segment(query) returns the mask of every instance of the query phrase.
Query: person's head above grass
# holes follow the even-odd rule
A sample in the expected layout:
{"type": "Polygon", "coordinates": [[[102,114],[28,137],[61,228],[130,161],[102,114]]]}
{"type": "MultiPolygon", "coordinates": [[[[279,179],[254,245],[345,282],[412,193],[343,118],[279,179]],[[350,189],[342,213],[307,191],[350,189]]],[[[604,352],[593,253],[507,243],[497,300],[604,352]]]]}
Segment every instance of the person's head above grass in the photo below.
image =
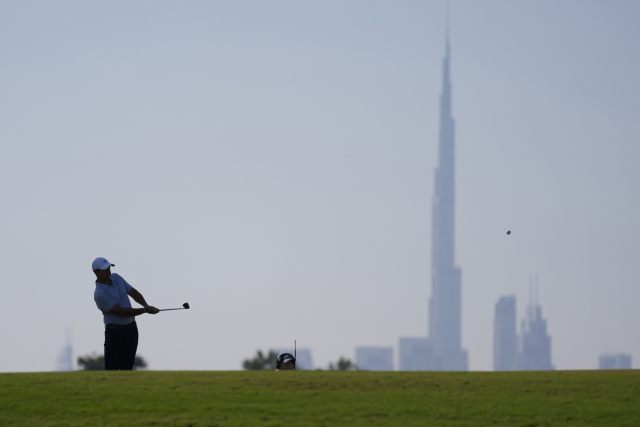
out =
{"type": "Polygon", "coordinates": [[[288,353],[281,353],[283,354],[279,355],[277,360],[276,361],[276,370],[294,370],[295,368],[295,357],[288,353]]]}

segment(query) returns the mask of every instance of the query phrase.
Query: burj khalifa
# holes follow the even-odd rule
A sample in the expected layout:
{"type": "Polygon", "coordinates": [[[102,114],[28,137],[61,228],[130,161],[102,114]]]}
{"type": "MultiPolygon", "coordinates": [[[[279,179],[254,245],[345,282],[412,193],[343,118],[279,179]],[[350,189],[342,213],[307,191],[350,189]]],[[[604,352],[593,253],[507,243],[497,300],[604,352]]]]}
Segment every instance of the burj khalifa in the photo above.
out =
{"type": "Polygon", "coordinates": [[[455,124],[452,115],[450,69],[450,48],[447,34],[446,53],[443,62],[443,86],[440,104],[439,163],[435,173],[435,195],[433,201],[432,244],[432,291],[429,303],[429,344],[431,352],[430,370],[463,371],[468,370],[467,352],[461,348],[461,270],[455,264],[454,253],[455,175],[455,124]]]}

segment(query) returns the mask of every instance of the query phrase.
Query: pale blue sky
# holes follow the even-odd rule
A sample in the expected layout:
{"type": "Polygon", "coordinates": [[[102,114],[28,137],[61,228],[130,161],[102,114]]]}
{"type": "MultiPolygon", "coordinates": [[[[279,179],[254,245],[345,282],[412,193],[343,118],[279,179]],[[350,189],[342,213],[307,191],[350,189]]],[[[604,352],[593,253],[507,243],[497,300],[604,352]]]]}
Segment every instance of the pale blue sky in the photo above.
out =
{"type": "MultiPolygon", "coordinates": [[[[311,348],[315,364],[323,367],[342,356],[353,357],[356,345],[394,345],[400,336],[426,336],[430,281],[431,215],[446,12],[445,1],[165,2],[48,2],[8,1],[0,3],[0,250],[5,305],[1,315],[0,354],[0,371],[51,370],[70,326],[76,355],[102,350],[102,318],[93,301],[92,259],[103,256],[156,307],[176,307],[188,300],[193,310],[139,317],[140,351],[154,369],[235,369],[256,350],[297,345],[311,348]]],[[[519,319],[524,315],[530,273],[539,273],[540,300],[552,339],[552,360],[558,369],[593,369],[604,350],[632,354],[636,368],[640,359],[640,261],[640,167],[640,27],[640,3],[633,1],[452,1],[451,6],[453,109],[457,135],[456,263],[462,268],[463,340],[472,370],[492,370],[493,310],[500,295],[516,294],[519,319]]]]}

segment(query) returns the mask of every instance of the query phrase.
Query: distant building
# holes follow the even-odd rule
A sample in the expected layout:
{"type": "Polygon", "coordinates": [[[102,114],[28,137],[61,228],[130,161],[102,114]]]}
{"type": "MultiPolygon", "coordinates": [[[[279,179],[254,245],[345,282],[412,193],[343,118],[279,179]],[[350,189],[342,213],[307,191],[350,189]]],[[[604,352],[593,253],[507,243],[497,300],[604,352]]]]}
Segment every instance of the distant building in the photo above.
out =
{"type": "Polygon", "coordinates": [[[516,328],[516,301],[515,296],[502,296],[499,300],[495,308],[494,333],[494,344],[493,365],[495,371],[505,371],[514,370],[516,361],[518,342],[516,328]]]}
{"type": "MultiPolygon", "coordinates": [[[[314,365],[312,361],[311,349],[307,348],[299,348],[295,350],[296,356],[296,369],[305,370],[314,370],[314,365]]],[[[287,353],[294,354],[294,348],[281,348],[276,350],[278,354],[287,353]]]]}
{"type": "Polygon", "coordinates": [[[530,305],[527,309],[527,318],[522,321],[522,333],[520,339],[516,367],[517,370],[554,370],[555,368],[551,362],[551,339],[547,332],[547,325],[541,314],[541,307],[537,305],[530,305]]]}
{"type": "Polygon", "coordinates": [[[432,271],[431,295],[429,301],[429,342],[432,348],[433,356],[429,370],[454,371],[468,371],[467,351],[461,348],[461,270],[455,263],[455,124],[452,114],[452,87],[450,77],[450,49],[448,31],[447,31],[445,57],[443,61],[443,85],[440,100],[440,113],[438,165],[435,171],[435,192],[432,204],[432,271]]]}
{"type": "Polygon", "coordinates": [[[599,359],[599,369],[632,369],[631,356],[624,354],[602,354],[599,359]]]}
{"type": "Polygon", "coordinates": [[[443,59],[442,90],[440,98],[440,112],[438,146],[438,164],[435,170],[434,189],[432,208],[431,294],[428,301],[428,338],[400,338],[399,365],[400,370],[421,371],[468,371],[468,352],[463,349],[461,340],[462,334],[462,284],[461,270],[455,263],[455,122],[452,109],[452,84],[450,76],[450,48],[448,27],[447,23],[445,54],[443,59]]]}
{"type": "Polygon", "coordinates": [[[399,370],[404,371],[424,371],[429,370],[433,365],[433,354],[432,347],[430,346],[428,338],[399,338],[399,370]]]}
{"type": "Polygon", "coordinates": [[[356,364],[359,369],[377,371],[393,371],[393,347],[356,347],[356,364]]]}
{"type": "Polygon", "coordinates": [[[67,343],[60,352],[58,358],[56,366],[56,371],[74,371],[73,350],[71,342],[71,331],[69,328],[67,331],[67,343]]]}
{"type": "MultiPolygon", "coordinates": [[[[531,296],[531,303],[527,308],[527,313],[526,317],[522,322],[518,353],[516,360],[516,370],[554,370],[555,368],[551,362],[551,338],[547,333],[547,324],[546,320],[542,318],[542,309],[537,303],[537,277],[535,277],[535,291],[536,295],[535,299],[531,296]]],[[[532,281],[530,290],[532,296],[534,287],[532,277],[532,281]]]]}

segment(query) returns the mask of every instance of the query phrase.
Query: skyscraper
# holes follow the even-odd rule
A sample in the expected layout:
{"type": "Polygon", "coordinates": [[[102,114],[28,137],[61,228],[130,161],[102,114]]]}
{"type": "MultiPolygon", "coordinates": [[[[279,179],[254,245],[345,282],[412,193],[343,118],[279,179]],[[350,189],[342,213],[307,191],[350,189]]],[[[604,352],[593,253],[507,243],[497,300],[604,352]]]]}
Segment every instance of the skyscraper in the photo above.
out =
{"type": "Polygon", "coordinates": [[[502,296],[496,305],[495,309],[494,332],[494,371],[506,371],[515,369],[515,365],[517,349],[516,316],[516,301],[515,296],[502,296]]]}
{"type": "Polygon", "coordinates": [[[551,362],[551,338],[547,333],[547,322],[542,316],[542,310],[540,305],[538,305],[537,290],[537,275],[531,278],[530,291],[530,304],[527,308],[526,319],[522,321],[518,355],[516,361],[516,370],[554,370],[555,368],[551,362]],[[535,298],[532,296],[535,288],[535,298]]]}
{"type": "Polygon", "coordinates": [[[71,330],[69,327],[66,332],[66,339],[67,343],[60,352],[58,358],[56,366],[57,371],[74,371],[73,350],[71,340],[71,330]]]}
{"type": "Polygon", "coordinates": [[[443,87],[440,103],[439,163],[435,173],[435,195],[433,201],[432,244],[432,291],[429,303],[429,341],[433,351],[433,359],[430,364],[432,370],[468,370],[467,353],[461,347],[461,272],[454,262],[455,164],[454,124],[451,105],[450,54],[449,40],[447,33],[446,52],[443,62],[443,87]]]}

